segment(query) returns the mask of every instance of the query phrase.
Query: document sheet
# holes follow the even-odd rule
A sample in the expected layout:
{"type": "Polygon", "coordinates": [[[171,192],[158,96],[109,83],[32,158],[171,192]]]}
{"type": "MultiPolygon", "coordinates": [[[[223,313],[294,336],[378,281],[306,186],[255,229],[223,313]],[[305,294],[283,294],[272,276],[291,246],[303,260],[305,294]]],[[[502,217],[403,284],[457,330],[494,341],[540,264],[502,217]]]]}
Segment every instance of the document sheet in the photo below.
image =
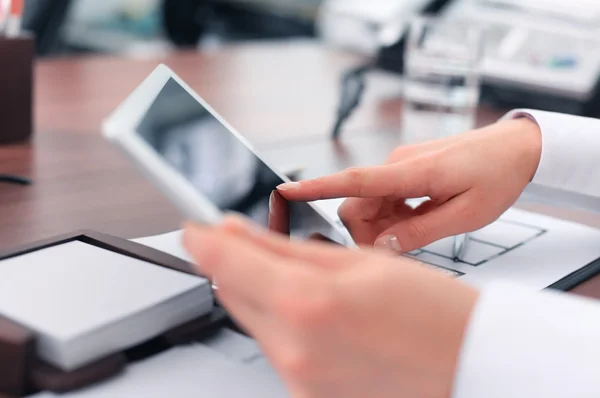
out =
{"type": "MultiPolygon", "coordinates": [[[[406,255],[417,260],[424,265],[456,277],[475,286],[483,286],[487,283],[500,280],[513,282],[535,289],[542,290],[600,258],[600,230],[584,225],[514,208],[507,211],[495,222],[477,231],[471,233],[463,258],[458,262],[453,261],[453,237],[443,239],[406,255]]],[[[189,257],[181,245],[181,232],[177,231],[163,235],[139,239],[140,242],[189,260],[189,257]]],[[[336,211],[343,200],[336,199],[315,202],[334,222],[341,223],[336,211]]],[[[422,200],[409,201],[413,207],[422,200]]]]}
{"type": "Polygon", "coordinates": [[[289,396],[282,381],[260,352],[259,348],[253,340],[232,331],[225,330],[205,342],[174,348],[145,360],[129,365],[124,373],[106,381],[75,392],[61,395],[45,392],[36,395],[31,398],[129,398],[133,397],[180,398],[244,398],[249,397],[272,398],[285,398],[289,396]]]}
{"type": "MultiPolygon", "coordinates": [[[[453,245],[454,237],[445,238],[406,255],[420,261],[423,265],[456,277],[475,286],[483,286],[488,283],[499,280],[513,282],[535,289],[542,290],[600,258],[600,230],[588,226],[518,209],[511,208],[492,224],[469,234],[469,239],[461,261],[455,262],[453,257],[453,245]]],[[[343,199],[335,199],[316,202],[328,215],[340,223],[337,210],[343,199]]],[[[421,203],[423,198],[407,201],[413,207],[421,203]]]]}

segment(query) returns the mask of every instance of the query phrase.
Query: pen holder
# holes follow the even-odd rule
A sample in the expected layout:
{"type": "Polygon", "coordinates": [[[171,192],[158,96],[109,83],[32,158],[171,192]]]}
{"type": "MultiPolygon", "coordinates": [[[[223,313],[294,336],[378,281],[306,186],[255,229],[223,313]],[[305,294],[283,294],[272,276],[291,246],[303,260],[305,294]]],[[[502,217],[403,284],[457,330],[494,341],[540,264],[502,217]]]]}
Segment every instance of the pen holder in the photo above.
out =
{"type": "Polygon", "coordinates": [[[8,144],[26,141],[31,137],[33,129],[33,64],[35,53],[35,41],[33,35],[24,33],[17,37],[6,37],[0,36],[0,144],[8,144]]]}

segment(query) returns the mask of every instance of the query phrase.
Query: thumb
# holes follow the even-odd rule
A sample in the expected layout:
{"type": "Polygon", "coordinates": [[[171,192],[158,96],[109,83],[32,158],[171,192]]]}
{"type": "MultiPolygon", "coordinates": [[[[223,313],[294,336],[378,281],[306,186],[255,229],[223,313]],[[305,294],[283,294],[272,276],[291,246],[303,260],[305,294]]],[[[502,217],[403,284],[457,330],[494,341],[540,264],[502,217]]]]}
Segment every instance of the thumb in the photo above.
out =
{"type": "Polygon", "coordinates": [[[469,211],[470,201],[467,195],[460,195],[443,204],[428,211],[411,217],[397,223],[380,234],[374,244],[376,248],[404,253],[419,249],[445,237],[457,235],[472,229],[474,223],[473,214],[469,211]]]}

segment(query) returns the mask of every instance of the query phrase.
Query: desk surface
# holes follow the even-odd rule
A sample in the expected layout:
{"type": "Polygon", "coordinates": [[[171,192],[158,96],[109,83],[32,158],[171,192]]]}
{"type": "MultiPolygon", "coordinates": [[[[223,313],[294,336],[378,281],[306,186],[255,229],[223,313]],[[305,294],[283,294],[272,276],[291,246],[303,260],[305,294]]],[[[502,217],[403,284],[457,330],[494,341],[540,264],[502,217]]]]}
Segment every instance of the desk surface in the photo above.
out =
{"type": "MultiPolygon", "coordinates": [[[[0,185],[0,249],[82,228],[92,229],[128,238],[163,233],[180,227],[181,218],[168,202],[134,170],[126,160],[102,139],[99,132],[101,121],[160,63],[167,64],[186,81],[235,127],[268,156],[292,145],[312,149],[326,150],[329,144],[327,134],[333,121],[337,100],[339,75],[345,69],[362,61],[358,57],[306,42],[259,44],[230,47],[212,52],[184,52],[161,54],[146,58],[114,58],[105,56],[43,60],[36,65],[35,121],[36,131],[32,143],[0,147],[0,172],[21,174],[34,178],[35,185],[28,187],[0,185]]],[[[348,124],[344,137],[349,152],[366,144],[376,146],[370,161],[382,161],[381,157],[402,141],[402,105],[400,88],[390,79],[382,77],[370,82],[364,103],[348,124]]],[[[537,207],[535,209],[600,227],[600,218],[577,212],[537,207]]],[[[505,112],[481,107],[478,111],[478,125],[491,123],[505,112]]],[[[578,288],[581,293],[600,297],[600,278],[578,288]]],[[[338,152],[334,168],[352,166],[357,160],[338,152]]]]}

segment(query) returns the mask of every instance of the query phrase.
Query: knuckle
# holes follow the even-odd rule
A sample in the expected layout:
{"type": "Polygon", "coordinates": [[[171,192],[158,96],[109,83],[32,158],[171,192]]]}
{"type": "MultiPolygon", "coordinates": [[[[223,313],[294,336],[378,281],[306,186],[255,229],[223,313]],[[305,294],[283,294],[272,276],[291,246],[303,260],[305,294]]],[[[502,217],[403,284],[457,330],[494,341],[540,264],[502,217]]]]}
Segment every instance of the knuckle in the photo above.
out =
{"type": "Polygon", "coordinates": [[[346,182],[351,186],[356,188],[356,196],[361,196],[365,179],[367,175],[365,168],[353,167],[346,170],[345,175],[346,173],[346,182]]]}
{"type": "Polygon", "coordinates": [[[419,218],[414,218],[408,225],[408,230],[407,232],[412,242],[419,247],[426,245],[432,242],[432,235],[430,230],[428,226],[419,218]]]}
{"type": "Polygon", "coordinates": [[[352,218],[353,214],[353,206],[350,198],[349,200],[344,201],[340,207],[338,209],[338,215],[342,221],[346,221],[351,218],[352,218]]]}
{"type": "Polygon", "coordinates": [[[267,307],[272,310],[275,316],[285,320],[289,314],[295,311],[296,302],[301,299],[301,297],[297,297],[292,288],[282,283],[282,284],[274,289],[268,300],[267,307]]]}
{"type": "Polygon", "coordinates": [[[439,191],[440,186],[451,180],[443,178],[443,174],[446,167],[442,159],[439,155],[435,154],[433,155],[429,155],[419,159],[417,167],[421,170],[420,177],[427,187],[427,191],[434,192],[439,191]]]}
{"type": "Polygon", "coordinates": [[[315,365],[312,357],[307,350],[302,347],[297,346],[293,346],[279,351],[278,359],[276,360],[283,374],[284,374],[295,382],[308,381],[315,375],[315,365]]]}
{"type": "Polygon", "coordinates": [[[200,260],[203,264],[210,264],[216,272],[221,273],[226,273],[229,265],[225,253],[214,245],[209,245],[203,244],[201,248],[197,250],[198,255],[196,261],[200,260]]]}
{"type": "Polygon", "coordinates": [[[394,197],[400,198],[404,198],[411,187],[411,182],[408,177],[403,176],[399,176],[401,177],[396,179],[396,181],[391,182],[389,182],[394,184],[395,188],[394,193],[394,197]]]}
{"type": "Polygon", "coordinates": [[[464,221],[464,225],[469,229],[477,229],[495,221],[504,210],[504,205],[496,212],[482,212],[481,209],[477,204],[486,202],[486,196],[482,195],[475,191],[471,193],[469,200],[464,200],[458,210],[459,215],[464,221]]]}
{"type": "Polygon", "coordinates": [[[430,166],[431,168],[427,173],[427,178],[429,190],[435,197],[444,199],[445,200],[449,199],[458,193],[457,188],[457,181],[456,174],[452,172],[450,168],[443,166],[435,167],[437,166],[430,166]]]}
{"type": "Polygon", "coordinates": [[[306,191],[315,193],[316,198],[319,199],[323,199],[324,197],[324,192],[327,187],[327,183],[324,178],[316,178],[315,180],[309,181],[304,182],[304,188],[306,191]]]}
{"type": "Polygon", "coordinates": [[[441,148],[436,151],[431,153],[427,156],[422,159],[425,166],[429,166],[427,168],[429,172],[433,174],[439,171],[444,169],[444,164],[449,153],[448,148],[441,148]]]}
{"type": "Polygon", "coordinates": [[[286,321],[290,314],[296,311],[297,302],[296,304],[297,298],[289,292],[285,292],[284,289],[279,289],[277,293],[273,294],[270,302],[272,310],[275,316],[286,321]]]}
{"type": "Polygon", "coordinates": [[[281,317],[293,310],[293,303],[297,298],[295,292],[296,291],[293,279],[288,276],[284,270],[281,271],[280,277],[275,286],[271,289],[266,301],[266,306],[268,310],[273,312],[275,316],[281,317]]]}
{"type": "Polygon", "coordinates": [[[323,327],[331,321],[332,317],[336,314],[337,304],[337,300],[332,293],[323,292],[306,301],[304,305],[300,309],[296,321],[299,327],[306,330],[314,330],[323,327]]]}
{"type": "Polygon", "coordinates": [[[303,289],[303,292],[290,290],[285,293],[280,294],[275,304],[277,308],[276,313],[291,326],[296,329],[305,332],[313,332],[326,326],[332,319],[335,316],[339,301],[335,296],[331,290],[324,287],[313,287],[310,291],[303,289]]]}
{"type": "Polygon", "coordinates": [[[466,203],[463,203],[459,206],[458,207],[456,212],[458,216],[467,221],[471,220],[475,214],[475,206],[471,206],[470,204],[465,202],[466,203]]]}
{"type": "Polygon", "coordinates": [[[351,167],[347,169],[346,170],[346,178],[351,181],[354,181],[359,180],[363,178],[365,174],[365,170],[363,168],[357,167],[351,167]]]}

